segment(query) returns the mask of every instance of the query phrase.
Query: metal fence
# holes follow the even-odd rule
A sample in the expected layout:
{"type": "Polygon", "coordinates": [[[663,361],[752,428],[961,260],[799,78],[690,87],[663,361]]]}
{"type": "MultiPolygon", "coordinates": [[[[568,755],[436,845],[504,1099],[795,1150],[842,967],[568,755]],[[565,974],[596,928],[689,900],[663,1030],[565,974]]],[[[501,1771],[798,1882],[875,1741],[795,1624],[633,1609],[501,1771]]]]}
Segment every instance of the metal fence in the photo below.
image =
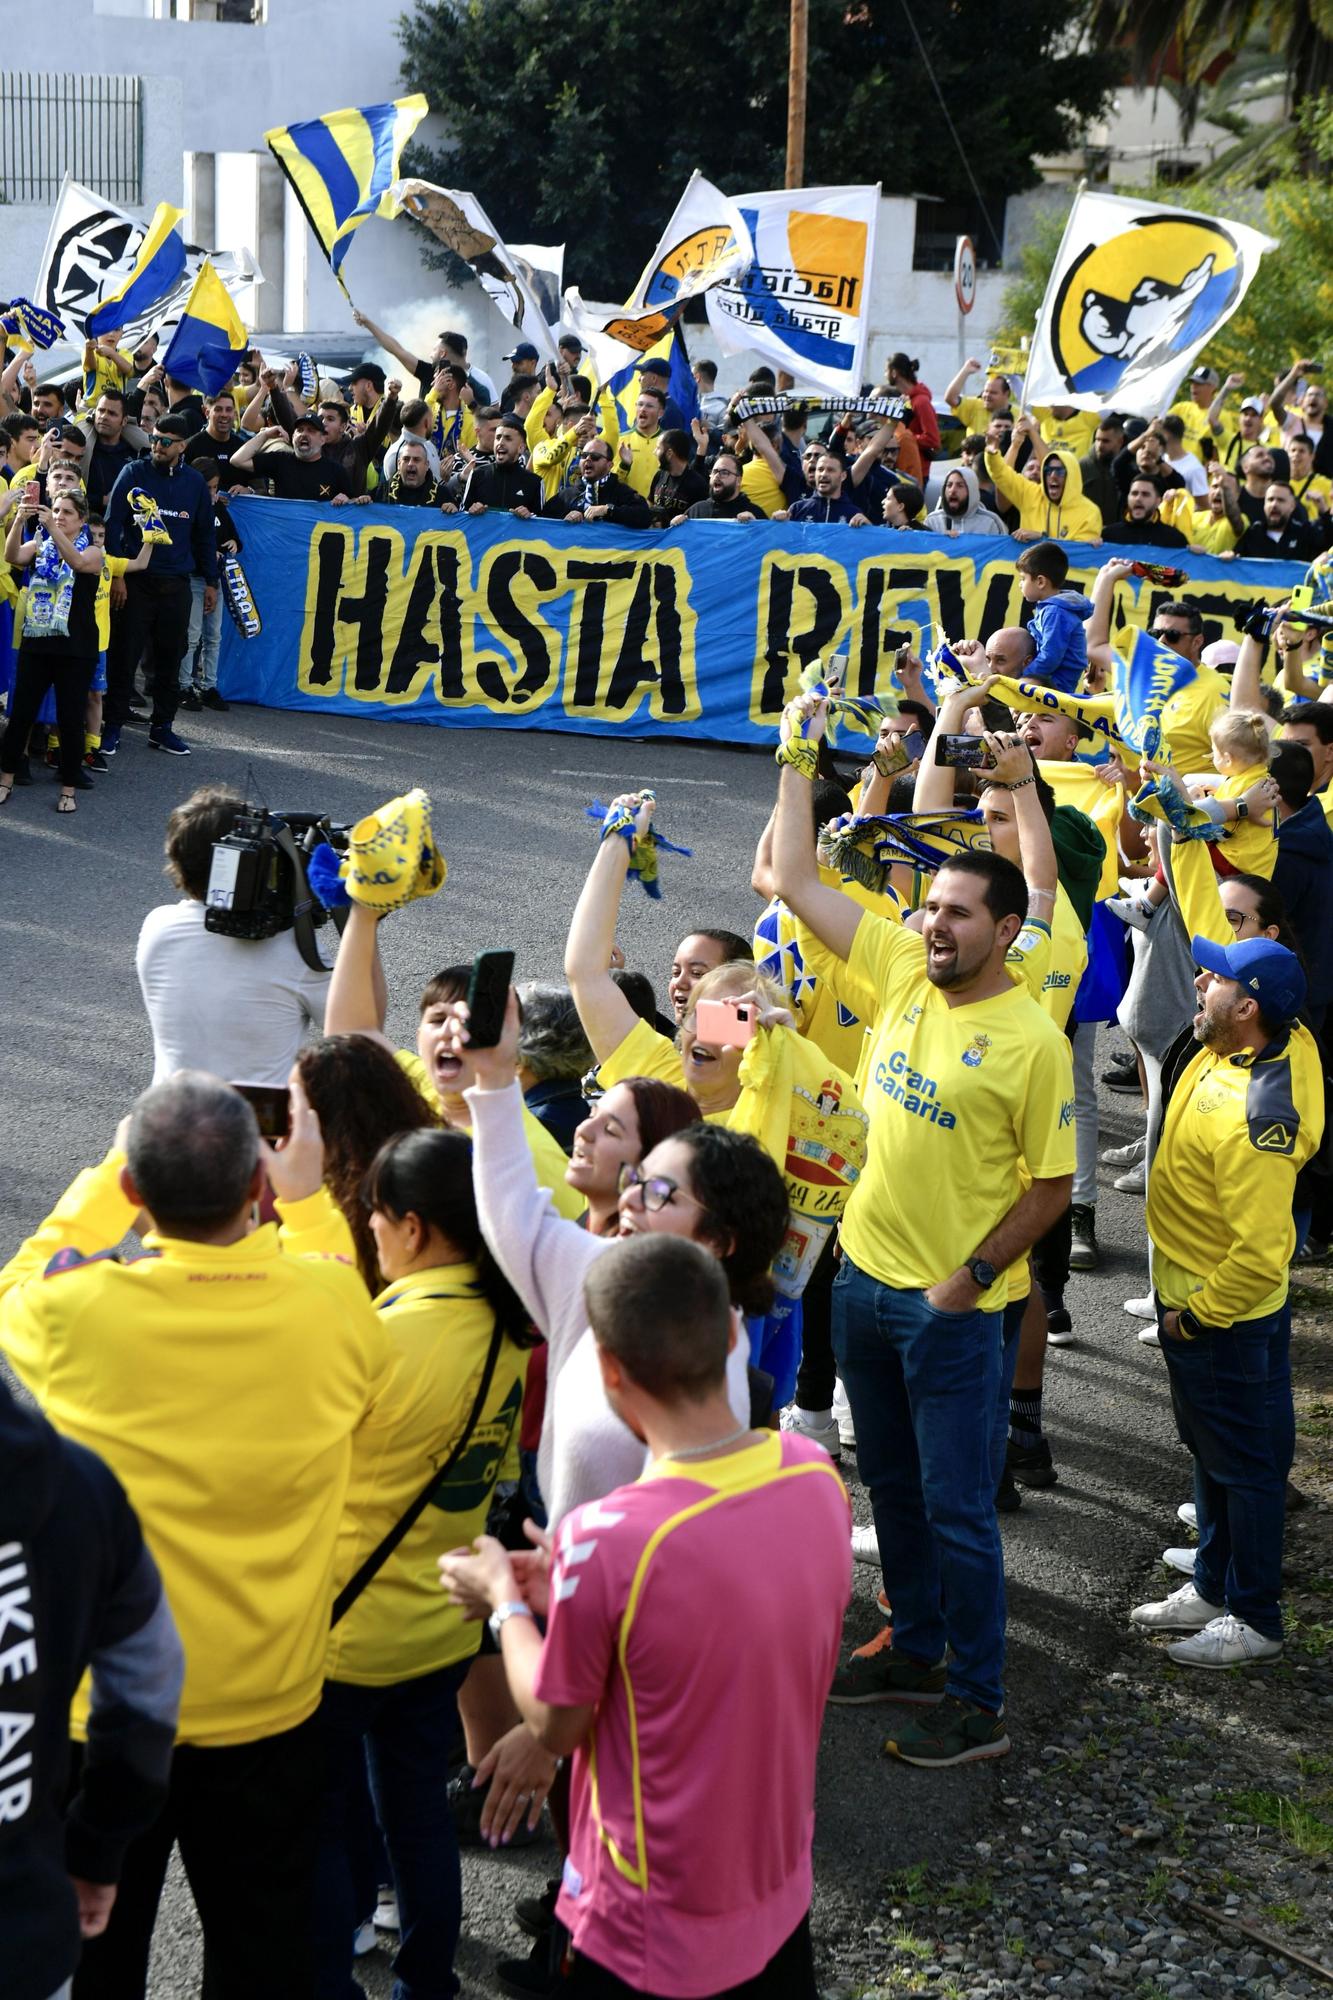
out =
{"type": "Polygon", "coordinates": [[[135,206],[142,200],[142,115],[140,79],[136,76],[0,72],[0,197],[10,203],[39,204],[54,202],[66,171],[105,198],[135,206]]]}

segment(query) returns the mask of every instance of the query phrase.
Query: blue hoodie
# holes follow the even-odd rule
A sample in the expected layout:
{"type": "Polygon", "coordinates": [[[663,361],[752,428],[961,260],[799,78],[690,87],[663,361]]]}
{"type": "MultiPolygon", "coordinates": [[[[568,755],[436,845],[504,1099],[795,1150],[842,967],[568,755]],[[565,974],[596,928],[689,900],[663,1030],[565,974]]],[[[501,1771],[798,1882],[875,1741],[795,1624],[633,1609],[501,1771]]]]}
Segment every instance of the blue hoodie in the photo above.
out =
{"type": "Polygon", "coordinates": [[[1037,648],[1035,656],[1023,670],[1023,678],[1041,682],[1061,692],[1077,692],[1088,665],[1084,623],[1090,616],[1092,608],[1089,598],[1073,591],[1061,591],[1035,605],[1028,623],[1028,629],[1037,648]]]}

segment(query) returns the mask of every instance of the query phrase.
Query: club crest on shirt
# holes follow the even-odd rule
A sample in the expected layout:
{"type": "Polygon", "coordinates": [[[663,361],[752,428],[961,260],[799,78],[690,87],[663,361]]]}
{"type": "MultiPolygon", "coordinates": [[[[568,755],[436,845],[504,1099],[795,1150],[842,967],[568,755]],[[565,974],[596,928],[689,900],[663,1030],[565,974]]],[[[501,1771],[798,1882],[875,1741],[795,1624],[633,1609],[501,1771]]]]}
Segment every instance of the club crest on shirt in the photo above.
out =
{"type": "Polygon", "coordinates": [[[961,1054],[961,1060],[964,1065],[971,1068],[978,1068],[991,1048],[991,1039],[983,1033],[977,1033],[961,1054]]]}
{"type": "Polygon", "coordinates": [[[902,1018],[905,1025],[913,1025],[920,1020],[923,1013],[923,1007],[918,1003],[913,1003],[906,1010],[902,1018]]]}

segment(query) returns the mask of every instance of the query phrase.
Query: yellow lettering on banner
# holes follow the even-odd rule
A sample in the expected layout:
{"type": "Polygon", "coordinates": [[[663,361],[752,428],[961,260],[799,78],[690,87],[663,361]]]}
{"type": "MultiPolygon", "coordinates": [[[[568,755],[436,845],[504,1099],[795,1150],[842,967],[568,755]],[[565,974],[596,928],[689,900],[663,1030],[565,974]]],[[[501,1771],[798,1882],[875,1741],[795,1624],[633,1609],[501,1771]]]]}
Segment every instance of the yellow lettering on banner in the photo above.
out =
{"type": "Polygon", "coordinates": [[[667,723],[698,719],[702,713],[696,676],[696,615],[690,601],[690,570],[682,550],[663,548],[643,556],[627,551],[570,552],[563,565],[573,595],[563,707],[577,718],[626,722],[638,718],[646,691],[650,718],[667,723]]]}
{"type": "Polygon", "coordinates": [[[396,529],[376,527],[359,535],[341,523],[321,523],[312,535],[308,562],[304,622],[297,664],[298,687],[309,695],[345,695],[372,705],[412,706],[432,687],[439,702],[469,703],[475,697],[463,685],[461,604],[464,594],[471,595],[471,557],[463,534],[423,534],[414,538],[404,571],[404,538],[396,529]]]}

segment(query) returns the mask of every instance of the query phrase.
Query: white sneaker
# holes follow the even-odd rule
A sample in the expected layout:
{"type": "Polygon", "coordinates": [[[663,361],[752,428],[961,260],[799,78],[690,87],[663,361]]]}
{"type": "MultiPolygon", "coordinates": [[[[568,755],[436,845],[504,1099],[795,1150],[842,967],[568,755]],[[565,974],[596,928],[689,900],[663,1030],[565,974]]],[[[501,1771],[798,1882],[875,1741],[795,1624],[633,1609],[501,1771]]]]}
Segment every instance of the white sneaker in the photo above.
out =
{"type": "Polygon", "coordinates": [[[1130,1616],[1131,1623],[1141,1629],[1160,1632],[1197,1633],[1223,1616],[1223,1607],[1210,1604],[1198,1592],[1191,1580],[1160,1601],[1143,1604],[1132,1610],[1130,1616]]]}
{"type": "Polygon", "coordinates": [[[1193,1546],[1188,1547],[1168,1547],[1163,1551],[1162,1560],[1164,1565],[1192,1579],[1194,1574],[1197,1551],[1193,1546]]]}
{"type": "Polygon", "coordinates": [[[1127,1167],[1142,1161],[1146,1154],[1146,1133],[1122,1145],[1104,1149],[1099,1156],[1102,1163],[1119,1167],[1127,1167]]]}
{"type": "Polygon", "coordinates": [[[354,1933],[353,1946],[354,1957],[358,1958],[366,1955],[376,1948],[377,1940],[374,1922],[368,1919],[361,1924],[354,1933]]]}
{"type": "Polygon", "coordinates": [[[1114,916],[1128,926],[1145,931],[1148,927],[1152,914],[1152,907],[1137,896],[1122,895],[1105,899],[1104,907],[1114,916]]]}
{"type": "Polygon", "coordinates": [[[1125,1312],[1137,1318],[1156,1322],[1156,1309],[1154,1296],[1150,1293],[1138,1298],[1132,1298],[1125,1301],[1123,1308],[1125,1312]]]}
{"type": "Polygon", "coordinates": [[[854,1451],[856,1446],[854,1424],[846,1389],[840,1378],[835,1380],[832,1413],[838,1424],[839,1437],[844,1448],[854,1451]]]}
{"type": "Polygon", "coordinates": [[[841,1444],[838,1424],[831,1410],[811,1411],[792,1403],[781,1412],[781,1430],[803,1437],[820,1445],[836,1463],[841,1457],[841,1444]]]}
{"type": "Polygon", "coordinates": [[[373,1923],[376,1929],[396,1931],[400,1929],[400,1924],[396,1891],[392,1884],[379,1885],[377,1906],[374,1912],[373,1923]]]}
{"type": "Polygon", "coordinates": [[[1197,1533],[1198,1527],[1196,1504],[1192,1502],[1183,1503],[1178,1507],[1176,1516],[1179,1521],[1197,1533]]]}
{"type": "Polygon", "coordinates": [[[854,1527],[851,1536],[851,1550],[854,1561],[877,1567],[881,1566],[876,1530],[873,1523],[863,1527],[854,1527]]]}
{"type": "Polygon", "coordinates": [[[1222,1613],[1190,1638],[1170,1645],[1166,1650],[1169,1657],[1177,1663],[1214,1670],[1275,1662],[1283,1656],[1283,1642],[1269,1639],[1230,1613],[1222,1613]]]}
{"type": "Polygon", "coordinates": [[[1143,1196],[1146,1192],[1147,1162],[1142,1160],[1114,1178],[1112,1185],[1117,1191],[1143,1196]]]}
{"type": "Polygon", "coordinates": [[[1154,1324],[1142,1327],[1137,1334],[1137,1339],[1140,1344],[1149,1345],[1155,1347],[1160,1347],[1160,1339],[1158,1327],[1154,1324]]]}

